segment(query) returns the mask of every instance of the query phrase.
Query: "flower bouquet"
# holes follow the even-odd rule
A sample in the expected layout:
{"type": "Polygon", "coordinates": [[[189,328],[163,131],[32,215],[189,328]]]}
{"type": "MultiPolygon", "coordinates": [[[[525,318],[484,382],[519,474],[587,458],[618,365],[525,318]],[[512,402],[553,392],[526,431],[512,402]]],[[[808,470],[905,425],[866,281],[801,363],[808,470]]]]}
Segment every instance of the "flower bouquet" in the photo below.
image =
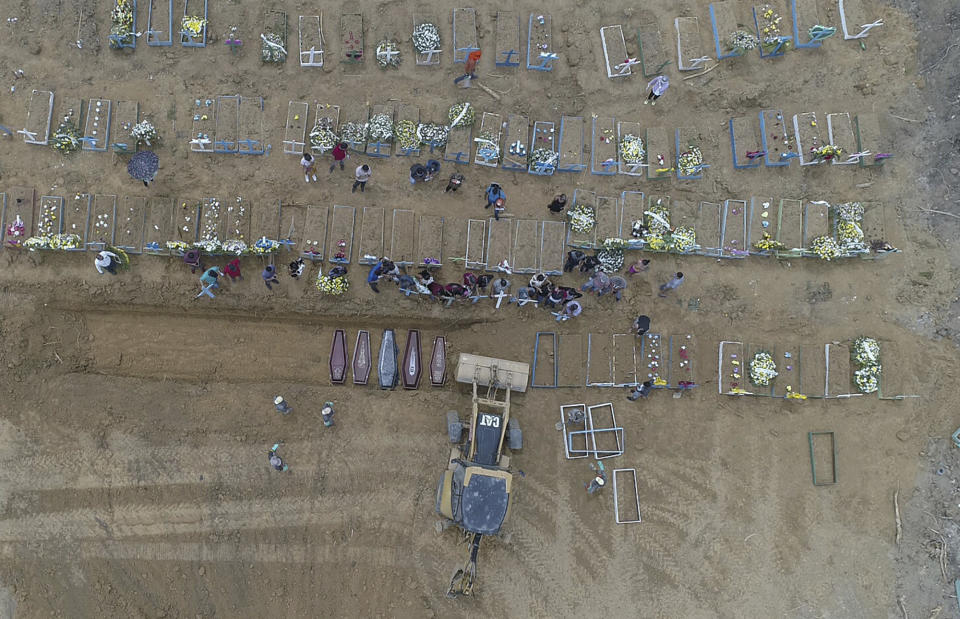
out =
{"type": "Polygon", "coordinates": [[[440,49],[440,37],[438,29],[436,25],[431,23],[422,23],[415,26],[412,33],[412,41],[415,48],[419,53],[425,53],[440,49]]]}
{"type": "Polygon", "coordinates": [[[189,245],[182,241],[167,241],[165,245],[166,245],[167,249],[173,251],[183,253],[189,250],[189,245]]]}
{"type": "Polygon", "coordinates": [[[568,217],[572,231],[583,234],[588,233],[594,228],[596,221],[596,215],[594,207],[586,204],[578,204],[568,211],[568,217]]]}
{"type": "Polygon", "coordinates": [[[395,40],[391,39],[383,39],[377,45],[375,54],[378,65],[382,68],[392,67],[399,68],[401,58],[400,55],[399,43],[395,40]]]}
{"type": "Polygon", "coordinates": [[[602,244],[602,248],[606,250],[625,250],[628,246],[628,242],[623,239],[612,237],[603,240],[602,244]]]}
{"type": "Polygon", "coordinates": [[[417,129],[417,135],[421,143],[433,147],[441,147],[446,145],[449,131],[449,126],[427,123],[420,123],[417,129]]]}
{"type": "Polygon", "coordinates": [[[280,247],[280,242],[268,239],[266,237],[262,237],[256,241],[251,249],[251,253],[259,255],[274,253],[278,251],[280,247]]]}
{"type": "Polygon", "coordinates": [[[644,162],[646,154],[642,138],[628,133],[622,137],[619,143],[619,153],[622,162],[628,164],[640,164],[644,162]]]}
{"type": "Polygon", "coordinates": [[[201,37],[208,22],[206,19],[198,16],[185,16],[182,17],[181,24],[181,28],[183,33],[192,38],[196,38],[201,37]]]}
{"type": "Polygon", "coordinates": [[[249,249],[247,245],[244,241],[236,239],[228,239],[222,245],[223,252],[239,256],[248,253],[249,249]]]}
{"type": "Polygon", "coordinates": [[[648,248],[654,251],[665,251],[669,248],[669,244],[665,238],[670,232],[670,225],[669,223],[670,213],[668,205],[660,198],[654,203],[650,204],[649,209],[643,212],[647,217],[646,231],[642,233],[642,239],[647,244],[648,248]]]}
{"type": "Polygon", "coordinates": [[[868,251],[864,238],[862,224],[864,213],[864,207],[858,202],[840,204],[835,207],[835,214],[837,218],[837,234],[839,244],[843,250],[849,253],[859,253],[868,251]]]}
{"type": "Polygon", "coordinates": [[[862,393],[872,393],[877,391],[879,387],[879,379],[882,367],[879,364],[874,366],[867,366],[854,372],[854,377],[856,385],[862,393]]]}
{"type": "Polygon", "coordinates": [[[623,267],[624,259],[624,250],[628,243],[622,239],[616,238],[608,238],[603,241],[601,249],[597,251],[597,257],[600,262],[600,268],[605,272],[610,273],[618,271],[623,267]]]}
{"type": "Polygon", "coordinates": [[[789,46],[789,40],[784,38],[781,32],[780,25],[782,18],[768,3],[760,7],[756,7],[758,28],[761,35],[760,40],[761,47],[768,53],[772,53],[778,50],[785,51],[789,46]]]}
{"type": "Polygon", "coordinates": [[[351,121],[349,121],[341,125],[341,139],[350,144],[361,144],[367,141],[368,128],[368,124],[351,121]]]}
{"type": "Polygon", "coordinates": [[[769,386],[771,381],[778,375],[776,368],[776,364],[770,354],[766,352],[760,351],[755,354],[749,365],[749,375],[751,383],[759,387],[769,386]]]}
{"type": "Polygon", "coordinates": [[[842,257],[843,253],[838,243],[832,237],[826,236],[818,236],[811,243],[810,250],[821,259],[829,261],[836,258],[842,257]]]}
{"type": "Polygon", "coordinates": [[[322,294],[336,296],[341,295],[349,289],[349,281],[345,275],[333,277],[319,273],[316,282],[316,287],[322,294]]]}
{"type": "Polygon", "coordinates": [[[478,150],[478,154],[488,160],[498,160],[500,157],[499,134],[496,134],[490,131],[481,131],[479,135],[475,140],[479,143],[478,150]]]}
{"type": "Polygon", "coordinates": [[[695,248],[696,242],[695,230],[689,227],[677,226],[670,235],[670,243],[671,249],[679,253],[687,253],[691,251],[695,248]]]}
{"type": "Polygon", "coordinates": [[[547,148],[536,148],[528,155],[528,164],[531,169],[536,169],[540,167],[555,167],[559,158],[559,154],[551,149],[547,148]]]}
{"type": "Polygon", "coordinates": [[[159,142],[160,138],[155,126],[148,120],[142,120],[133,127],[131,131],[131,136],[137,145],[142,143],[148,146],[152,146],[154,142],[159,142]]]}
{"type": "Polygon", "coordinates": [[[854,372],[854,380],[859,390],[863,393],[872,393],[878,390],[881,371],[882,367],[880,363],[880,345],[875,339],[862,336],[855,340],[851,353],[853,361],[860,368],[854,372]]]}
{"type": "Polygon", "coordinates": [[[751,33],[743,30],[737,30],[729,34],[727,41],[728,47],[733,54],[742,55],[747,51],[755,49],[758,45],[759,41],[757,37],[751,33]]]}
{"type": "Polygon", "coordinates": [[[753,243],[754,248],[760,251],[772,251],[785,249],[785,245],[782,243],[776,240],[767,232],[763,232],[762,238],[753,243]]]}
{"type": "Polygon", "coordinates": [[[60,123],[54,134],[50,143],[53,148],[62,154],[68,154],[80,149],[82,142],[80,141],[82,137],[78,129],[71,119],[67,119],[60,123]]]}
{"type": "Polygon", "coordinates": [[[368,124],[368,134],[371,140],[383,143],[387,143],[391,141],[393,137],[393,122],[391,117],[383,113],[379,113],[372,116],[368,124]]]}
{"type": "Polygon", "coordinates": [[[842,148],[831,144],[827,144],[817,148],[811,148],[814,158],[821,161],[829,161],[840,156],[843,152],[842,148]]]}
{"type": "Polygon", "coordinates": [[[463,102],[452,105],[448,112],[448,118],[450,121],[450,127],[468,127],[473,125],[475,121],[475,109],[467,102],[463,102]]]}
{"type": "Polygon", "coordinates": [[[414,121],[407,119],[396,122],[393,130],[397,145],[401,149],[407,151],[415,149],[419,146],[420,141],[417,135],[417,125],[414,121]]]}
{"type": "Polygon", "coordinates": [[[283,38],[278,34],[273,32],[261,33],[261,62],[284,63],[287,56],[283,38]]]}
{"type": "Polygon", "coordinates": [[[52,241],[51,236],[41,235],[27,238],[23,243],[23,247],[27,248],[30,251],[35,251],[39,249],[49,249],[52,241]]]}
{"type": "Polygon", "coordinates": [[[334,148],[338,140],[337,134],[333,131],[334,122],[332,118],[324,116],[317,118],[314,126],[310,132],[309,137],[312,150],[321,154],[334,148]]]}
{"type": "Polygon", "coordinates": [[[51,249],[58,250],[68,250],[79,249],[81,246],[81,240],[80,236],[74,233],[68,233],[64,234],[58,234],[54,236],[51,242],[51,249]]]}
{"type": "Polygon", "coordinates": [[[194,243],[194,247],[197,248],[206,253],[212,255],[219,253],[224,246],[219,240],[214,238],[215,239],[204,239],[194,243]]]}
{"type": "Polygon", "coordinates": [[[112,23],[110,33],[112,37],[110,40],[110,47],[117,49],[123,46],[129,46],[133,44],[135,39],[135,35],[133,31],[134,19],[134,6],[132,0],[116,0],[116,4],[111,14],[111,19],[112,23]]]}
{"type": "Polygon", "coordinates": [[[688,151],[681,153],[678,160],[678,175],[687,177],[696,175],[700,172],[703,165],[703,157],[700,148],[696,146],[690,146],[688,151]]]}

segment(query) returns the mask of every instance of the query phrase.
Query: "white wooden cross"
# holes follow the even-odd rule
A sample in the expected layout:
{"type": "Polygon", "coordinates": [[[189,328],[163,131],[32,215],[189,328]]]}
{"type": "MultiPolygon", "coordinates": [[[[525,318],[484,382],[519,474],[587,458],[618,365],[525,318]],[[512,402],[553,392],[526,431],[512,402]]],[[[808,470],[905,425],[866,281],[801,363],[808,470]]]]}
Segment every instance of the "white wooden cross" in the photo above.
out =
{"type": "Polygon", "coordinates": [[[376,55],[378,59],[384,58],[388,65],[394,56],[398,56],[400,52],[397,50],[387,49],[383,50],[377,50],[376,55]]]}
{"type": "MultiPolygon", "coordinates": [[[[438,54],[443,50],[437,49],[432,50],[428,50],[420,53],[420,56],[426,56],[421,62],[418,58],[418,64],[434,64],[433,57],[434,54],[438,54]]],[[[436,61],[439,62],[439,60],[436,61]]]]}
{"type": "Polygon", "coordinates": [[[496,300],[495,308],[500,310],[503,299],[509,299],[509,294],[507,294],[505,290],[501,290],[498,294],[493,296],[496,300]]]}
{"type": "Polygon", "coordinates": [[[639,64],[639,58],[627,58],[624,63],[618,64],[613,67],[617,72],[617,75],[620,76],[630,75],[632,71],[631,72],[631,67],[639,64]]]}

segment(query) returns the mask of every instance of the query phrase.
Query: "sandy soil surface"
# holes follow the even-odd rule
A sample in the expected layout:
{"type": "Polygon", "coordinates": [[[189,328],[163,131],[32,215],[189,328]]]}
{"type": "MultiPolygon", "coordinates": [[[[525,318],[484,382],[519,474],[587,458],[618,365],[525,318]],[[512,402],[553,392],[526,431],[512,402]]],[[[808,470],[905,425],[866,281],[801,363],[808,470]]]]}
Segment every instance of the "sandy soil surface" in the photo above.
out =
{"type": "MultiPolygon", "coordinates": [[[[367,269],[351,267],[352,288],[344,299],[321,298],[311,284],[317,268],[268,292],[256,276],[266,259],[244,258],[245,281],[223,287],[215,300],[195,299],[197,281],[178,259],[136,255],[130,271],[98,277],[90,254],[58,255],[2,250],[0,312],[0,617],[435,616],[898,617],[956,616],[958,454],[949,437],[955,428],[957,301],[957,49],[949,43],[960,16],[950,2],[848,3],[856,23],[885,20],[861,45],[836,36],[818,50],[793,51],[779,60],[735,59],[689,81],[676,69],[672,19],[678,15],[699,17],[703,52],[713,49],[706,1],[642,10],[620,0],[585,11],[571,3],[551,3],[557,60],[551,74],[492,66],[497,4],[477,3],[481,49],[480,81],[502,97],[452,86],[450,8],[434,7],[446,50],[439,67],[415,67],[409,39],[415,4],[361,2],[346,9],[363,11],[367,59],[362,65],[340,64],[339,6],[323,15],[329,58],[323,69],[262,65],[257,51],[263,8],[228,1],[210,3],[210,44],[204,49],[139,45],[134,52],[107,49],[110,3],[47,0],[39,3],[0,2],[0,124],[21,128],[32,88],[56,91],[58,116],[70,97],[136,100],[163,135],[160,176],[149,191],[128,178],[122,156],[82,152],[69,157],[7,137],[0,159],[0,191],[23,185],[42,195],[92,194],[248,201],[257,220],[271,204],[400,208],[447,217],[443,248],[448,256],[462,247],[466,218],[484,218],[482,190],[492,180],[504,184],[511,217],[546,220],[551,195],[578,188],[613,197],[634,189],[688,204],[757,198],[882,202],[895,213],[903,251],[882,261],[741,260],[656,256],[649,274],[632,281],[623,301],[589,299],[581,318],[560,325],[536,308],[440,307],[385,288],[378,297],[361,284],[367,269]],[[516,493],[506,538],[484,542],[476,597],[449,601],[442,593],[467,550],[452,531],[435,533],[434,490],[448,454],[443,413],[470,407],[464,386],[406,392],[328,383],[327,357],[334,328],[372,330],[421,328],[426,343],[443,334],[451,361],[462,351],[532,362],[536,331],[598,337],[625,332],[640,311],[653,317],[655,332],[694,335],[699,387],[676,398],[664,390],[635,405],[621,388],[534,389],[515,398],[514,413],[525,429],[525,449],[513,455],[516,493]],[[375,174],[365,193],[351,194],[348,172],[305,185],[296,159],[281,150],[288,101],[332,102],[353,115],[371,104],[418,104],[422,120],[445,121],[448,105],[465,98],[484,111],[557,121],[561,115],[606,115],[652,127],[697,127],[710,168],[702,181],[652,181],[571,173],[544,178],[469,165],[459,194],[407,183],[408,159],[369,160],[375,174]],[[882,340],[889,385],[921,399],[784,400],[718,396],[717,346],[723,339],[790,348],[851,341],[862,333],[882,340]],[[726,126],[729,118],[772,108],[794,113],[876,112],[893,159],[880,169],[830,166],[734,171],[726,126]],[[593,475],[584,460],[566,461],[556,424],[561,404],[610,402],[626,430],[626,453],[610,465],[637,469],[643,524],[615,525],[611,492],[589,497],[582,486],[593,475]],[[235,93],[264,97],[268,156],[204,155],[189,152],[194,99],[235,93]],[[672,87],[656,109],[640,105],[645,80],[606,78],[598,28],[619,22],[627,33],[654,22],[663,33],[672,87]],[[808,431],[835,432],[839,484],[819,488],[811,485],[808,431]],[[373,45],[388,33],[401,40],[405,60],[398,72],[382,72],[372,60],[373,45]],[[659,300],[655,286],[679,269],[688,275],[678,295],[659,300]],[[265,450],[280,439],[290,472],[271,471],[265,450]],[[324,429],[318,411],[324,400],[337,402],[337,426],[324,429]],[[245,46],[234,56],[223,43],[230,26],[237,25],[245,46]],[[270,403],[281,392],[296,410],[281,418],[270,403]],[[901,511],[902,536],[897,540],[894,495],[901,511]]],[[[296,51],[296,17],[317,7],[288,3],[291,51],[296,51]]],[[[821,22],[840,26],[835,4],[816,1],[821,22]]],[[[585,359],[563,358],[563,374],[582,374],[585,359]]],[[[440,272],[447,281],[459,280],[463,270],[449,263],[440,272]]],[[[750,6],[736,3],[745,24],[750,6]]]]}

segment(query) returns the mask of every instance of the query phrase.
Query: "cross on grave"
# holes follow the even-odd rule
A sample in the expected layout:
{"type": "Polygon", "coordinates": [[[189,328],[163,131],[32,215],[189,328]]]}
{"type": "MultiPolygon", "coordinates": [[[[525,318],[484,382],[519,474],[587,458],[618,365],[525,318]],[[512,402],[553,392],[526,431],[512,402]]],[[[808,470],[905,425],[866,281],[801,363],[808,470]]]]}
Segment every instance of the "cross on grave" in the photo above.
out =
{"type": "Polygon", "coordinates": [[[490,298],[495,298],[496,300],[495,308],[500,310],[503,299],[509,299],[509,295],[505,291],[501,290],[498,294],[490,298]]]}
{"type": "Polygon", "coordinates": [[[394,56],[399,56],[400,51],[396,50],[387,49],[385,50],[379,50],[375,53],[378,60],[383,58],[389,65],[394,56]]]}
{"type": "Polygon", "coordinates": [[[311,65],[316,64],[316,56],[322,56],[322,51],[317,51],[314,45],[308,50],[301,52],[301,56],[304,57],[303,64],[311,65]]]}
{"type": "Polygon", "coordinates": [[[511,297],[508,302],[517,302],[518,307],[522,307],[529,303],[533,303],[534,305],[538,305],[538,300],[528,297],[522,299],[518,297],[511,297]]]}
{"type": "Polygon", "coordinates": [[[871,151],[864,151],[860,152],[854,153],[848,156],[847,161],[848,163],[859,162],[863,158],[867,157],[871,155],[871,151]]]}
{"type": "Polygon", "coordinates": [[[92,147],[96,146],[97,140],[96,138],[90,137],[83,137],[78,139],[79,142],[88,144],[88,145],[92,147]]]}
{"type": "Polygon", "coordinates": [[[480,299],[489,298],[491,298],[489,296],[485,295],[481,295],[477,294],[470,297],[468,298],[470,298],[472,302],[471,304],[476,304],[480,299]]]}
{"type": "Polygon", "coordinates": [[[216,297],[211,291],[215,284],[208,284],[202,288],[201,292],[194,297],[199,298],[200,296],[207,295],[212,299],[216,297]]]}
{"type": "Polygon", "coordinates": [[[570,319],[570,315],[560,312],[551,312],[553,315],[557,317],[555,321],[562,322],[566,321],[570,319]]]}
{"type": "MultiPolygon", "coordinates": [[[[512,50],[501,52],[506,57],[500,62],[504,65],[511,65],[512,56],[515,55],[519,56],[519,52],[512,50]]],[[[519,62],[515,63],[519,65],[519,62]]]]}
{"type": "Polygon", "coordinates": [[[631,73],[631,67],[640,64],[639,59],[637,58],[627,58],[624,63],[618,64],[613,67],[618,73],[618,75],[627,75],[631,73]]]}
{"type": "Polygon", "coordinates": [[[533,67],[531,67],[540,70],[549,70],[553,67],[549,67],[549,63],[558,58],[558,54],[554,52],[541,52],[539,55],[540,64],[533,67]]]}
{"type": "Polygon", "coordinates": [[[433,56],[435,53],[439,53],[443,50],[437,49],[432,50],[428,50],[425,52],[421,52],[421,55],[425,55],[425,59],[423,60],[421,64],[433,64],[433,56]]]}
{"type": "Polygon", "coordinates": [[[27,141],[36,141],[37,132],[31,132],[26,129],[22,129],[17,131],[18,134],[23,134],[27,141]]]}

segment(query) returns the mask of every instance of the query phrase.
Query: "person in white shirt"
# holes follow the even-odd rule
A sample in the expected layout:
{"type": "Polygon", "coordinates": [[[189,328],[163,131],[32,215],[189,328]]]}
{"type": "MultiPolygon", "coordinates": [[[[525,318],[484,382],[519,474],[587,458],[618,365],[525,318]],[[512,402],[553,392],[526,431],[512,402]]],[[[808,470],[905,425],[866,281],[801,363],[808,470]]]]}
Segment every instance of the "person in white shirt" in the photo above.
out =
{"type": "Polygon", "coordinates": [[[355,169],[355,181],[352,188],[352,192],[355,192],[358,186],[363,193],[365,189],[365,185],[372,175],[370,168],[367,164],[364,164],[355,169]]]}
{"type": "Polygon", "coordinates": [[[117,275],[116,268],[117,264],[119,264],[119,256],[112,252],[104,250],[98,253],[95,258],[95,266],[99,273],[103,275],[104,269],[114,275],[117,275]]]}
{"type": "Polygon", "coordinates": [[[304,152],[302,157],[300,163],[304,172],[305,182],[309,183],[311,179],[315,182],[317,181],[316,170],[316,161],[309,152],[304,152]]]}

